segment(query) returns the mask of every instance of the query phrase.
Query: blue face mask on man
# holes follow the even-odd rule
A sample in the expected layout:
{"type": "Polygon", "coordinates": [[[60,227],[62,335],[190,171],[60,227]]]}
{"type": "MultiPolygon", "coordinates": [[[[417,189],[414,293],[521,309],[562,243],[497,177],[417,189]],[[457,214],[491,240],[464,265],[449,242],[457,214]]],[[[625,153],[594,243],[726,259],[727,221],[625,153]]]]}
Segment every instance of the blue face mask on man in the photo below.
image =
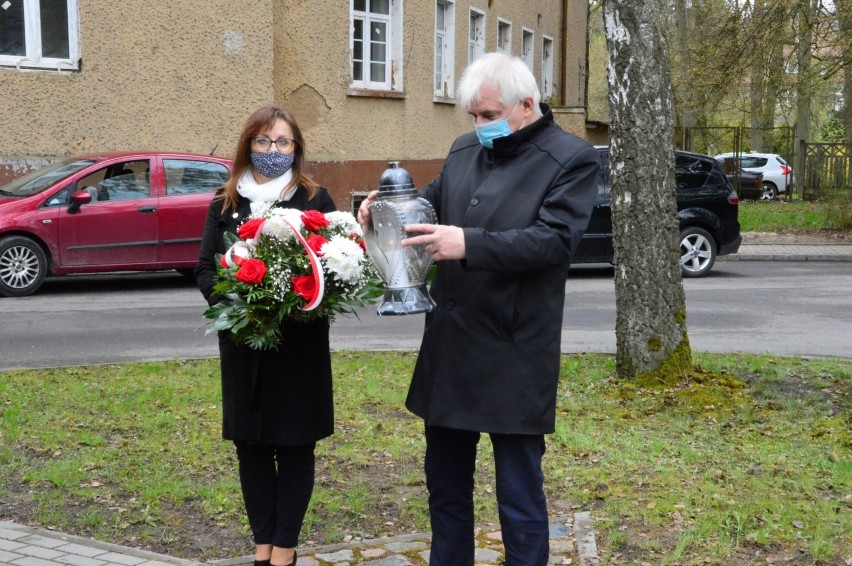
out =
{"type": "Polygon", "coordinates": [[[493,148],[493,143],[494,139],[508,136],[513,133],[508,123],[508,118],[517,108],[520,102],[518,102],[509,114],[504,117],[482,124],[475,124],[475,128],[478,139],[482,146],[489,149],[493,148]]]}

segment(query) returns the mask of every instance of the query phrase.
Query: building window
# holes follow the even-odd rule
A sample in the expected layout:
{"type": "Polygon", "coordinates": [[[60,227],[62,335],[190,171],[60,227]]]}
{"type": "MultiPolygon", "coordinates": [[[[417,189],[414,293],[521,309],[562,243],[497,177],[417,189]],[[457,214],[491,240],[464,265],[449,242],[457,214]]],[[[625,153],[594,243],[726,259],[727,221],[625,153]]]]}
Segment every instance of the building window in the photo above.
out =
{"type": "Polygon", "coordinates": [[[511,54],[511,22],[500,19],[498,20],[497,37],[497,50],[507,54],[511,54]]]}
{"type": "Polygon", "coordinates": [[[521,58],[528,67],[530,71],[534,73],[534,32],[528,29],[524,28],[522,31],[521,58]]]}
{"type": "Polygon", "coordinates": [[[0,0],[0,65],[21,68],[36,68],[64,70],[76,70],[79,65],[78,32],[79,28],[77,0],[0,0]]]}
{"type": "Polygon", "coordinates": [[[439,97],[450,98],[454,97],[454,69],[455,5],[451,0],[436,0],[435,33],[434,90],[434,95],[439,97]]]}
{"type": "Polygon", "coordinates": [[[471,7],[470,12],[469,33],[468,65],[476,59],[485,52],[485,13],[471,7]]]}
{"type": "Polygon", "coordinates": [[[359,88],[402,91],[402,0],[352,0],[351,17],[352,86],[359,88]]]}
{"type": "Polygon", "coordinates": [[[544,35],[542,42],[541,67],[541,77],[540,86],[542,99],[547,100],[553,96],[553,39],[544,35]]]}

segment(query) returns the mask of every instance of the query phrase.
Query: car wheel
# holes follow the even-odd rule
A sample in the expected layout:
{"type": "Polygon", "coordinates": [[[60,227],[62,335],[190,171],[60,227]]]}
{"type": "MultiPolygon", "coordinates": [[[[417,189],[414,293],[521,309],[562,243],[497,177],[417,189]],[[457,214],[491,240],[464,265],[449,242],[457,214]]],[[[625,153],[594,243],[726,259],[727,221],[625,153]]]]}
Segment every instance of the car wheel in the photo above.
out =
{"type": "Polygon", "coordinates": [[[778,195],[777,189],[773,183],[764,182],[762,186],[763,191],[761,199],[764,200],[774,200],[778,195]]]}
{"type": "Polygon", "coordinates": [[[716,243],[713,237],[705,230],[697,227],[687,227],[680,232],[680,262],[683,277],[700,277],[706,275],[714,264],[717,254],[716,243]]]}
{"type": "Polygon", "coordinates": [[[47,258],[41,247],[31,239],[19,236],[14,236],[0,240],[0,296],[13,297],[27,296],[33,293],[42,285],[47,273],[47,258]]]}

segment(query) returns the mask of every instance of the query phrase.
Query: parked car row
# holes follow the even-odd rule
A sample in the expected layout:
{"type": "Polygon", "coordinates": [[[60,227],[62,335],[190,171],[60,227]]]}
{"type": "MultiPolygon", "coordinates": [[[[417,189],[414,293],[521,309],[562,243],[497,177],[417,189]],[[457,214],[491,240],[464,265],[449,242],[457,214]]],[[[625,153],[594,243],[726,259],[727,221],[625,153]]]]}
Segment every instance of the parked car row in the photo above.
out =
{"type": "MultiPolygon", "coordinates": [[[[738,219],[739,198],[716,160],[709,156],[681,151],[677,151],[674,157],[678,215],[680,230],[680,266],[683,277],[698,277],[706,275],[714,265],[717,256],[735,253],[739,248],[742,239],[738,219]]],[[[575,263],[589,263],[612,262],[614,257],[611,209],[611,191],[609,179],[609,151],[607,147],[597,147],[603,165],[598,183],[598,194],[589,224],[575,258],[575,263]]]]}
{"type": "Polygon", "coordinates": [[[231,160],[206,155],[140,152],[98,155],[68,159],[38,170],[0,187],[0,296],[26,296],[36,291],[47,276],[97,272],[177,270],[190,275],[195,266],[206,214],[215,189],[223,185],[230,173],[231,160]]]}
{"type": "MultiPolygon", "coordinates": [[[[777,198],[780,194],[785,194],[793,190],[794,184],[792,168],[780,155],[774,154],[749,152],[740,154],[732,153],[725,153],[714,156],[722,164],[723,170],[727,173],[740,169],[744,172],[754,173],[763,175],[759,199],[770,200],[777,198]]],[[[742,194],[741,198],[753,198],[742,194]]]]}
{"type": "MultiPolygon", "coordinates": [[[[175,270],[190,275],[195,265],[207,210],[215,189],[223,185],[230,173],[231,163],[228,159],[196,154],[140,152],[86,156],[64,160],[15,180],[0,188],[0,296],[18,297],[33,294],[48,276],[98,272],[175,270]]],[[[737,215],[738,197],[716,160],[708,156],[678,151],[675,157],[682,274],[689,278],[708,274],[717,256],[737,251],[741,240],[737,215]]],[[[604,163],[599,181],[598,196],[590,223],[576,256],[576,263],[613,262],[613,240],[607,147],[598,150],[604,163]]]]}

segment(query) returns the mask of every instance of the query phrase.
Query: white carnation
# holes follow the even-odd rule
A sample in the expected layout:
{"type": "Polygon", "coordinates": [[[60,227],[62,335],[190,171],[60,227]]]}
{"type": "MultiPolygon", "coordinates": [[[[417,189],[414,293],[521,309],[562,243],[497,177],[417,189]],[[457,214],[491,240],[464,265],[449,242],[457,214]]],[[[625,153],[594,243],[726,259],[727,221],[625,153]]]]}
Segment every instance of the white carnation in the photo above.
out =
{"type": "Polygon", "coordinates": [[[271,236],[282,241],[288,241],[294,238],[293,230],[289,227],[281,216],[272,216],[266,220],[262,227],[261,232],[262,234],[271,236]]]}
{"type": "Polygon", "coordinates": [[[321,259],[325,269],[333,273],[336,280],[346,282],[351,282],[359,280],[363,273],[362,261],[365,255],[359,244],[344,236],[332,236],[330,240],[321,247],[321,259]]]}
{"type": "Polygon", "coordinates": [[[302,231],[303,227],[301,216],[302,212],[296,209],[275,207],[269,210],[266,214],[266,221],[263,226],[261,231],[263,234],[270,235],[282,241],[288,241],[294,238],[293,231],[287,223],[288,222],[298,230],[302,231]]]}
{"type": "Polygon", "coordinates": [[[269,218],[278,217],[285,218],[297,228],[301,229],[303,226],[301,218],[303,213],[301,210],[289,208],[277,208],[277,207],[270,210],[267,215],[269,218]]]}

